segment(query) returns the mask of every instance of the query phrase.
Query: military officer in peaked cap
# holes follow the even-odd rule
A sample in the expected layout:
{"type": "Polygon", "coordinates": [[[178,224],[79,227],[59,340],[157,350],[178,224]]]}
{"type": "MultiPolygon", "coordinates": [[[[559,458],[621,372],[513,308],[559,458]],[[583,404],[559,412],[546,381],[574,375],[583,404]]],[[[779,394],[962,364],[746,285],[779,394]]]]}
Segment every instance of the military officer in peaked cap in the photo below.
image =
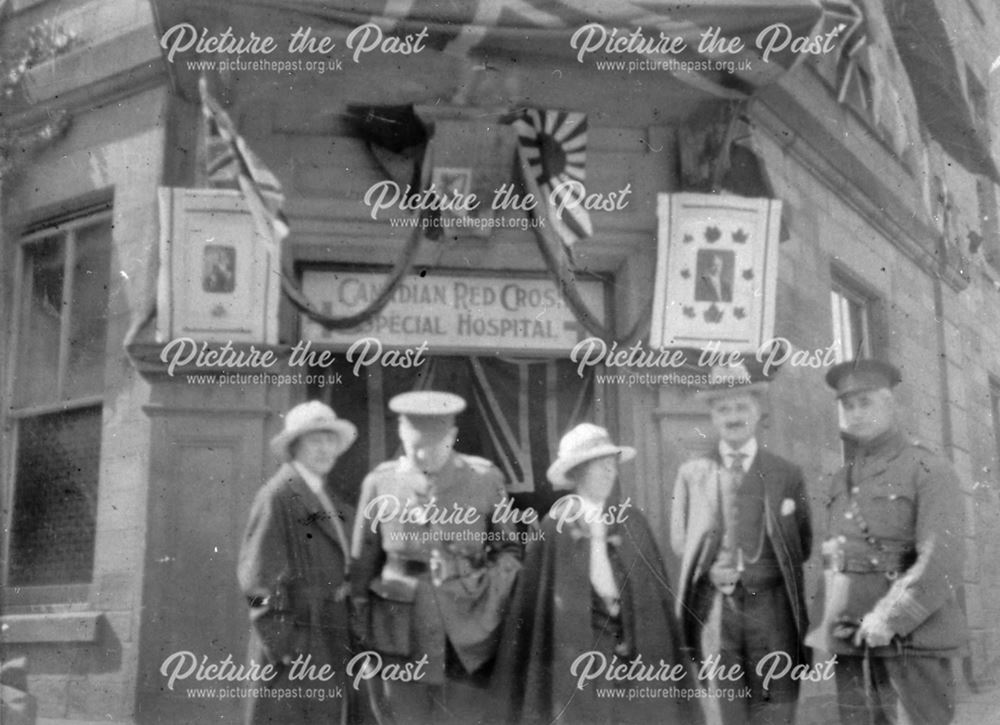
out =
{"type": "Polygon", "coordinates": [[[457,433],[455,417],[467,407],[463,398],[446,392],[424,391],[401,394],[391,399],[388,408],[399,416],[399,434],[404,456],[377,466],[363,481],[352,543],[352,589],[356,636],[385,662],[405,665],[423,661],[413,682],[380,680],[371,701],[381,723],[477,722],[483,718],[484,692],[511,590],[520,567],[521,550],[514,525],[495,515],[506,496],[502,472],[486,459],[454,452],[457,433]]]}
{"type": "Polygon", "coordinates": [[[950,657],[960,653],[966,642],[966,621],[955,594],[962,575],[964,521],[961,488],[949,463],[926,447],[904,436],[899,427],[899,413],[893,390],[902,379],[898,368],[877,360],[856,360],[835,365],[826,376],[827,384],[835,390],[841,407],[847,463],[832,479],[827,499],[827,538],[823,545],[825,599],[822,621],[806,642],[834,654],[839,712],[842,723],[888,722],[940,724],[952,721],[955,699],[950,657]]]}

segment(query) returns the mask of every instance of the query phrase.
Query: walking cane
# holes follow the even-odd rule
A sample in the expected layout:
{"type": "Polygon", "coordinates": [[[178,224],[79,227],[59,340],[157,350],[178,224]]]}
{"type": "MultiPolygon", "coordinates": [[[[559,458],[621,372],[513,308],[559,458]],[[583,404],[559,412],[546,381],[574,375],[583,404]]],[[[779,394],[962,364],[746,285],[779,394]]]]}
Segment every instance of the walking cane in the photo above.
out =
{"type": "Polygon", "coordinates": [[[864,682],[865,699],[869,725],[876,725],[876,715],[874,706],[874,702],[876,695],[876,690],[872,672],[870,648],[866,640],[863,646],[862,675],[864,682]]]}

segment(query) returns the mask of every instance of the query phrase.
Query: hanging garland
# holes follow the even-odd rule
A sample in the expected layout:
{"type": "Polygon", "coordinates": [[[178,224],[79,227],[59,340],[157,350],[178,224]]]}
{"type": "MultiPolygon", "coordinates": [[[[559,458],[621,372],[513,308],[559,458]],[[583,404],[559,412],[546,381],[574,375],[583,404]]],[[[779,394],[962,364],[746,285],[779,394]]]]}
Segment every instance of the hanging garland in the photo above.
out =
{"type": "MultiPolygon", "coordinates": [[[[583,299],[576,285],[575,273],[570,266],[568,257],[564,251],[561,242],[550,233],[547,224],[534,224],[536,241],[540,252],[551,275],[564,300],[570,308],[576,318],[588,332],[609,344],[616,341],[613,330],[602,324],[583,299]]],[[[628,345],[647,334],[652,312],[647,306],[620,343],[628,345]]],[[[531,173],[525,166],[523,158],[518,154],[520,176],[519,181],[524,188],[524,175],[531,173]]],[[[532,213],[538,215],[537,208],[532,213]]]]}
{"type": "Polygon", "coordinates": [[[294,306],[311,320],[329,330],[341,330],[354,328],[381,312],[389,302],[394,292],[411,267],[423,238],[422,218],[414,228],[407,243],[379,293],[368,306],[356,313],[344,316],[331,316],[319,311],[307,297],[288,270],[283,270],[281,278],[282,289],[294,306]]]}

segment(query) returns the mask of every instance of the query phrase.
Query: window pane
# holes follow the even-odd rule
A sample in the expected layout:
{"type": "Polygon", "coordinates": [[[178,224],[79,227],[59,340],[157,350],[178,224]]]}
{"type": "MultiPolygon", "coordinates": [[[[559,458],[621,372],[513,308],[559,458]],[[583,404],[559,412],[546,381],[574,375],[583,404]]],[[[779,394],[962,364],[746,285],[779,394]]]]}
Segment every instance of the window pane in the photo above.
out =
{"type": "Polygon", "coordinates": [[[869,349],[869,344],[866,319],[867,311],[865,306],[855,301],[849,301],[849,311],[851,323],[852,335],[852,357],[868,357],[869,349]]]}
{"type": "Polygon", "coordinates": [[[857,340],[857,330],[855,326],[856,319],[852,313],[852,303],[846,296],[841,296],[841,305],[840,314],[844,333],[842,342],[844,359],[849,360],[856,358],[857,340]]]}
{"type": "Polygon", "coordinates": [[[62,237],[52,237],[25,245],[24,294],[18,341],[19,349],[14,388],[15,405],[19,407],[53,401],[57,397],[60,335],[63,301],[64,259],[65,250],[62,237]]]}
{"type": "Polygon", "coordinates": [[[69,398],[101,394],[103,390],[110,265],[110,220],[103,220],[94,225],[78,229],[76,239],[76,260],[74,271],[67,373],[65,384],[65,396],[69,398]]]}
{"type": "Polygon", "coordinates": [[[833,339],[838,349],[838,361],[851,360],[860,357],[869,357],[871,353],[871,346],[869,338],[869,304],[865,297],[838,286],[831,293],[831,307],[833,339]]]}
{"type": "Polygon", "coordinates": [[[844,348],[844,332],[840,312],[840,295],[835,291],[831,291],[830,304],[831,302],[832,330],[832,337],[835,347],[837,355],[837,362],[841,362],[845,359],[843,350],[844,348]]]}
{"type": "Polygon", "coordinates": [[[15,495],[12,522],[8,583],[12,585],[44,585],[86,583],[92,579],[101,433],[101,408],[97,407],[26,418],[19,422],[15,495]]]}

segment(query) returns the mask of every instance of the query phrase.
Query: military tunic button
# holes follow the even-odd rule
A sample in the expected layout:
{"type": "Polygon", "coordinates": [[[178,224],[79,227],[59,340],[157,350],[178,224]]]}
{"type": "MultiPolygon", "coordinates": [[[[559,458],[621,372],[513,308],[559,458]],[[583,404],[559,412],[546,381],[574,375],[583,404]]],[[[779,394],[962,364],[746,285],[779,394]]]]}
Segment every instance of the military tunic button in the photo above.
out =
{"type": "Polygon", "coordinates": [[[846,543],[847,539],[846,535],[841,535],[837,537],[838,542],[841,543],[846,543]]]}
{"type": "Polygon", "coordinates": [[[857,486],[853,486],[851,490],[852,495],[856,495],[860,493],[860,488],[857,486]]]}
{"type": "Polygon", "coordinates": [[[896,494],[892,494],[888,497],[890,501],[894,501],[898,499],[900,495],[896,494]]]}
{"type": "Polygon", "coordinates": [[[870,562],[872,566],[877,566],[879,563],[879,559],[874,557],[870,559],[870,562]]]}
{"type": "Polygon", "coordinates": [[[848,511],[849,512],[845,512],[844,516],[846,520],[847,519],[850,520],[854,518],[854,514],[852,512],[848,511]]]}

